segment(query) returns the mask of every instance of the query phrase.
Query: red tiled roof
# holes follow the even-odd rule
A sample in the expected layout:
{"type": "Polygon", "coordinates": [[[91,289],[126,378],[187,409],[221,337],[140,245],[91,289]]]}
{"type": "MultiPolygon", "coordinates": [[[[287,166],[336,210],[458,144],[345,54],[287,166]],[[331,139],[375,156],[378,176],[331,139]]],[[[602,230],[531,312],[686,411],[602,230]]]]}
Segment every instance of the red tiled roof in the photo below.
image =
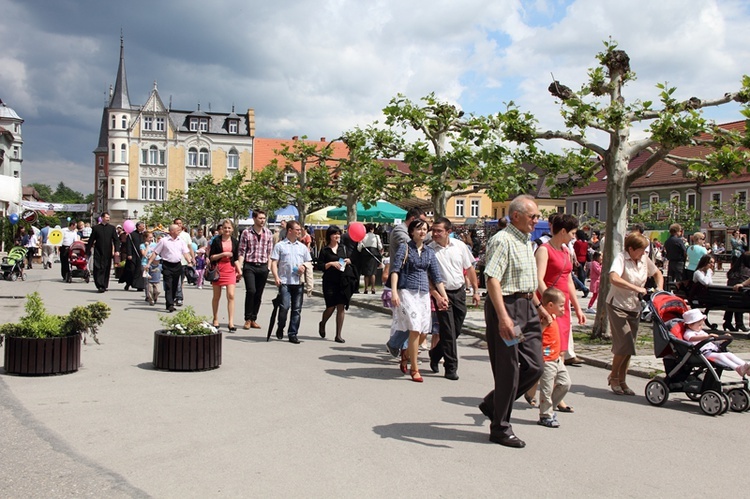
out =
{"type": "MultiPolygon", "coordinates": [[[[685,172],[663,161],[659,161],[650,168],[645,174],[634,181],[631,185],[632,189],[661,186],[674,186],[682,184],[696,184],[694,179],[685,177],[685,172]]],[[[586,186],[578,188],[573,191],[574,196],[606,193],[606,173],[603,169],[596,176],[598,182],[593,182],[586,186]]],[[[693,158],[702,158],[708,155],[712,150],[710,146],[701,145],[697,146],[681,146],[672,150],[670,154],[682,157],[693,158]]],[[[705,185],[726,184],[750,180],[750,174],[740,174],[713,182],[709,182],[705,185]]],[[[745,120],[718,125],[727,131],[743,132],[745,128],[745,120]]],[[[632,159],[629,165],[629,170],[633,170],[641,165],[650,157],[650,153],[644,152],[632,159]]],[[[710,138],[710,134],[705,133],[698,136],[705,140],[710,138]]]]}
{"type": "MultiPolygon", "coordinates": [[[[285,164],[284,158],[274,153],[274,150],[281,150],[286,145],[292,146],[295,140],[291,139],[280,139],[260,138],[256,137],[254,140],[253,161],[253,171],[260,171],[270,164],[273,159],[277,159],[280,167],[285,164]]],[[[347,158],[349,153],[347,146],[341,142],[334,142],[331,146],[333,150],[332,156],[335,158],[347,158]]],[[[327,141],[319,141],[303,140],[307,144],[315,144],[319,150],[328,145],[327,141]]],[[[300,169],[300,163],[295,163],[293,166],[296,171],[300,169]]]]}

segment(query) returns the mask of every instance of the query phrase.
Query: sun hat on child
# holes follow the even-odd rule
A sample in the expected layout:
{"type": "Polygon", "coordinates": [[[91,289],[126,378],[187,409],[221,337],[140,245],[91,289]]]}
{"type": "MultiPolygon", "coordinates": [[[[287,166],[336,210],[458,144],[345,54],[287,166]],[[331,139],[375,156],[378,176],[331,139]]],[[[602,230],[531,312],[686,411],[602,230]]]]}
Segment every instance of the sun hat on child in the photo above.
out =
{"type": "Polygon", "coordinates": [[[690,309],[683,314],[683,319],[686,324],[691,324],[699,321],[707,317],[698,309],[690,309]]]}

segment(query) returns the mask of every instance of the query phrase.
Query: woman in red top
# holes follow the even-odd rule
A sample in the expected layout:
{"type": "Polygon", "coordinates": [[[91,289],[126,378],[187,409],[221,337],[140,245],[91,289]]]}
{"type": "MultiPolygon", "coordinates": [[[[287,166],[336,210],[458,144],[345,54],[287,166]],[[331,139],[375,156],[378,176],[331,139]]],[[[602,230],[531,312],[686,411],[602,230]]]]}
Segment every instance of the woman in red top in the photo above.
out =
{"type": "MultiPolygon", "coordinates": [[[[570,256],[568,246],[573,237],[574,231],[578,226],[577,218],[568,214],[555,216],[552,222],[552,238],[537,249],[535,256],[537,265],[538,285],[537,293],[541,296],[547,288],[553,287],[561,291],[565,296],[565,304],[564,309],[567,313],[555,318],[560,332],[560,349],[563,353],[569,349],[572,338],[572,332],[570,311],[572,303],[579,324],[585,324],[586,318],[578,302],[576,292],[571,273],[573,265],[570,256]]],[[[560,403],[558,410],[572,412],[564,403],[560,403]]],[[[533,394],[527,393],[527,400],[532,400],[533,394]]]]}
{"type": "Polygon", "coordinates": [[[228,328],[231,333],[237,330],[234,324],[234,297],[236,284],[242,274],[238,253],[239,247],[239,241],[232,237],[233,225],[230,220],[224,220],[221,225],[221,234],[212,240],[210,252],[210,260],[212,264],[218,266],[220,278],[216,281],[212,282],[213,290],[212,306],[213,314],[213,325],[219,328],[218,310],[222,287],[225,286],[228,305],[228,328]]]}

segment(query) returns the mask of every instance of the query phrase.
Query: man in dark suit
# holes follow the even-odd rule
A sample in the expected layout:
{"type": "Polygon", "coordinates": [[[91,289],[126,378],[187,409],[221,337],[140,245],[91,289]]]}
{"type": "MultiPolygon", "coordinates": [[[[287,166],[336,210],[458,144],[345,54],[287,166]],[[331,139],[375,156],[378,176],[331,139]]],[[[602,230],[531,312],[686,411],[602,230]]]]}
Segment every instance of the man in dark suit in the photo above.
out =
{"type": "Polygon", "coordinates": [[[109,282],[113,255],[119,254],[119,240],[115,228],[109,224],[110,217],[108,212],[101,213],[101,222],[93,228],[87,244],[87,253],[91,256],[91,250],[93,246],[94,266],[94,281],[98,292],[102,293],[107,291],[109,282]]]}

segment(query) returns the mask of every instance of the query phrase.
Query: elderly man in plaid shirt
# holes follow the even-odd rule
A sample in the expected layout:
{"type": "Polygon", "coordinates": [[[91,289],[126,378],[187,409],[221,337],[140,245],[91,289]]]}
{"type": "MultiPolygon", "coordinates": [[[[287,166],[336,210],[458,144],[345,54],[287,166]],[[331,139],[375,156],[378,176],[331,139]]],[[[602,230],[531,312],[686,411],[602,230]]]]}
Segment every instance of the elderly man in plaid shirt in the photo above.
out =
{"type": "Polygon", "coordinates": [[[537,270],[530,237],[540,216],[538,208],[532,197],[523,195],[515,198],[509,206],[510,224],[491,238],[488,244],[486,269],[488,297],[485,306],[486,334],[490,359],[494,380],[494,388],[484,399],[478,408],[491,420],[490,431],[490,441],[504,446],[518,448],[525,447],[525,443],[514,434],[510,422],[513,402],[535,384],[543,372],[540,317],[545,325],[551,323],[551,318],[534,292],[537,288],[537,270]]]}
{"type": "Polygon", "coordinates": [[[260,325],[256,322],[269,272],[269,258],[273,249],[273,234],[265,227],[266,221],[266,213],[261,210],[254,210],[253,215],[253,225],[242,232],[239,244],[239,256],[243,264],[243,275],[246,291],[244,310],[245,323],[243,329],[259,329],[260,325]]]}

